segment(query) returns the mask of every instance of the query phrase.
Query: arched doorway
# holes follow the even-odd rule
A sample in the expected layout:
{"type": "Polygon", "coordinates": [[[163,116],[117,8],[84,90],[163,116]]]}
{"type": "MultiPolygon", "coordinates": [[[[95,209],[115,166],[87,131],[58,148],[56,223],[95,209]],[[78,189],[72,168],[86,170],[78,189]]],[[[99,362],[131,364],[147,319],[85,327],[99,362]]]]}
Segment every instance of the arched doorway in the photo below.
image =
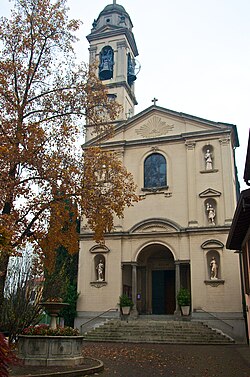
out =
{"type": "Polygon", "coordinates": [[[176,294],[175,283],[176,279],[175,262],[172,252],[166,246],[159,244],[152,244],[145,247],[139,254],[137,260],[137,309],[140,314],[174,314],[176,307],[176,294]]]}

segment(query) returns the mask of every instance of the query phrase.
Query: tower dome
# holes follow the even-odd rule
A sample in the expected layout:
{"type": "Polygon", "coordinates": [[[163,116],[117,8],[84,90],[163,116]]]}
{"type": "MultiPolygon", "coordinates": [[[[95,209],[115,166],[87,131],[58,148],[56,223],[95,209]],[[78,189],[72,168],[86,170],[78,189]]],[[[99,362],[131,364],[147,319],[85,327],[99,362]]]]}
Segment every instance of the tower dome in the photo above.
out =
{"type": "Polygon", "coordinates": [[[126,28],[130,30],[131,31],[133,27],[129,14],[128,14],[123,6],[118,4],[114,1],[113,4],[110,4],[106,6],[105,7],[100,13],[97,19],[95,19],[92,25],[93,26],[92,31],[93,32],[98,31],[103,28],[103,27],[108,25],[112,28],[126,28]]]}
{"type": "Polygon", "coordinates": [[[119,11],[127,13],[124,7],[121,5],[114,3],[116,4],[112,3],[114,4],[110,4],[105,7],[101,13],[113,11],[119,11]]]}

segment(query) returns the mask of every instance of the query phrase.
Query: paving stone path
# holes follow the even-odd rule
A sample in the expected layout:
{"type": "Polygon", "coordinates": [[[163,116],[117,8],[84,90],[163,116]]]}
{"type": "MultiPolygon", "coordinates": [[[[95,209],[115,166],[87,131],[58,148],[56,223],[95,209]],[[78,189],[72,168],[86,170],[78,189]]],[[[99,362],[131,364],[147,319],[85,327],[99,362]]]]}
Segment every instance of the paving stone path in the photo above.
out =
{"type": "MultiPolygon", "coordinates": [[[[250,348],[245,345],[180,345],[158,344],[106,343],[85,342],[83,349],[83,354],[86,359],[86,367],[94,366],[92,358],[103,360],[105,370],[94,374],[95,376],[106,377],[157,377],[161,376],[166,377],[250,377],[250,348]]],[[[11,376],[27,376],[35,372],[40,374],[42,373],[57,372],[57,376],[64,376],[60,372],[65,372],[66,368],[62,369],[54,367],[53,370],[42,368],[39,372],[39,367],[34,368],[28,367],[18,369],[17,367],[12,371],[11,376]]],[[[84,373],[81,377],[85,377],[84,373]]]]}
{"type": "Polygon", "coordinates": [[[105,367],[104,371],[99,374],[100,377],[152,377],[154,376],[175,377],[250,377],[250,348],[246,346],[234,345],[206,346],[208,345],[170,345],[152,344],[90,343],[86,343],[84,347],[84,354],[102,359],[105,367]]]}

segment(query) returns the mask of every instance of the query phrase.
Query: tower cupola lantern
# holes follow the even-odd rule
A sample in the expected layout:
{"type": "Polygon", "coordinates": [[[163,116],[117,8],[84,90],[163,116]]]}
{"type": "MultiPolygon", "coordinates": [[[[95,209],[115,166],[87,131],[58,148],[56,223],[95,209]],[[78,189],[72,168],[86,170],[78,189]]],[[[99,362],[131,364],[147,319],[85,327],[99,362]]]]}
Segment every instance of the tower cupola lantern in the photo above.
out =
{"type": "Polygon", "coordinates": [[[122,105],[123,110],[120,116],[119,120],[125,120],[128,113],[134,115],[134,107],[137,103],[134,92],[134,83],[139,70],[137,62],[135,58],[138,56],[138,52],[134,36],[132,31],[133,25],[129,15],[122,5],[117,4],[116,0],[113,0],[113,2],[105,7],[94,21],[92,25],[91,33],[86,37],[90,45],[89,50],[90,54],[89,59],[90,64],[97,63],[97,74],[99,78],[107,87],[109,94],[115,96],[117,101],[122,105]]]}

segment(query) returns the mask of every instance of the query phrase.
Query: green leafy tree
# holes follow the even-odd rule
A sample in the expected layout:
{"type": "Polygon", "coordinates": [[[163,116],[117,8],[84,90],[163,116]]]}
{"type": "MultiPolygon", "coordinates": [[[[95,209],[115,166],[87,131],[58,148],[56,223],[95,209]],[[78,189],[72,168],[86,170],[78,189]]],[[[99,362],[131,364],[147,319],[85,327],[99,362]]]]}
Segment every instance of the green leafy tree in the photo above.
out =
{"type": "Polygon", "coordinates": [[[74,327],[74,319],[76,315],[76,305],[78,296],[77,289],[78,254],[77,251],[74,255],[69,254],[65,248],[61,247],[56,250],[55,266],[52,273],[45,269],[44,277],[45,276],[43,295],[43,299],[44,301],[57,299],[61,298],[63,302],[69,303],[69,307],[62,310],[60,314],[64,319],[66,326],[74,327]]]}

